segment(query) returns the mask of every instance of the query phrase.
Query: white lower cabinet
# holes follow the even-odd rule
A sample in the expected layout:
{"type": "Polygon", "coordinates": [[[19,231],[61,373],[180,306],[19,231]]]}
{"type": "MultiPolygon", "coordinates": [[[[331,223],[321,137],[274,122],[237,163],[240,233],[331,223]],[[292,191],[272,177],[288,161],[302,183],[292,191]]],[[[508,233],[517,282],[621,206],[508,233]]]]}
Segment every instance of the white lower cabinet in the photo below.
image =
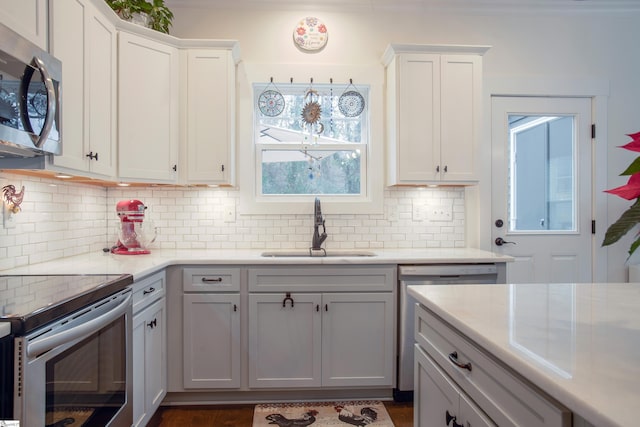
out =
{"type": "Polygon", "coordinates": [[[496,425],[462,392],[421,348],[416,345],[415,352],[415,389],[419,398],[415,400],[414,407],[415,427],[448,426],[454,427],[463,426],[471,426],[476,427],[496,425]]]}
{"type": "Polygon", "coordinates": [[[540,391],[438,317],[423,307],[419,305],[416,309],[415,355],[414,426],[490,426],[567,427],[572,426],[572,414],[567,408],[540,391]]]}
{"type": "Polygon", "coordinates": [[[394,358],[394,291],[395,269],[384,267],[359,268],[355,267],[343,268],[333,266],[329,268],[262,268],[249,270],[249,388],[342,387],[393,386],[394,358]],[[308,292],[342,289],[344,292],[308,292]],[[279,292],[260,292],[264,290],[282,290],[279,292]],[[372,287],[382,292],[368,292],[372,287]]]}
{"type": "Polygon", "coordinates": [[[133,425],[137,427],[146,425],[160,405],[166,393],[167,387],[167,372],[166,355],[167,351],[166,322],[165,273],[163,271],[134,283],[133,349],[133,425]]]}
{"type": "Polygon", "coordinates": [[[239,283],[240,269],[234,268],[195,268],[183,269],[183,389],[209,389],[240,388],[241,369],[240,342],[240,300],[239,283]]]}

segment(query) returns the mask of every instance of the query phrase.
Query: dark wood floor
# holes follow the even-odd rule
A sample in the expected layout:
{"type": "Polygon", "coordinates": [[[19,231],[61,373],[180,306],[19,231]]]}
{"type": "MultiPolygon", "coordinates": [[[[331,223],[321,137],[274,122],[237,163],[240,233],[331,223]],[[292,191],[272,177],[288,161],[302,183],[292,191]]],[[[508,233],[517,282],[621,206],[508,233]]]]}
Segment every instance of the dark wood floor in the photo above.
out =
{"type": "MultiPolygon", "coordinates": [[[[150,426],[165,427],[197,427],[201,426],[214,427],[252,427],[254,405],[225,405],[223,406],[199,406],[161,407],[154,417],[150,426]]],[[[401,403],[391,401],[384,403],[395,427],[413,427],[413,406],[411,402],[401,403]]]]}

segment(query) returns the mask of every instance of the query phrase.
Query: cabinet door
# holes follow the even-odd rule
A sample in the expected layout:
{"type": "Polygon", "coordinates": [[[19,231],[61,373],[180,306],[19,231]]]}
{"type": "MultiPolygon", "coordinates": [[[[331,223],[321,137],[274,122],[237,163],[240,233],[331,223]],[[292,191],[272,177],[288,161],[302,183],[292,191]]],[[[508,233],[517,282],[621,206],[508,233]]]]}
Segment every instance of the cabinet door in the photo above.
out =
{"type": "Polygon", "coordinates": [[[0,10],[0,22],[7,26],[32,42],[44,50],[47,50],[47,0],[2,0],[0,10]]]}
{"type": "Polygon", "coordinates": [[[394,356],[394,322],[393,295],[389,293],[333,293],[323,294],[322,317],[322,386],[391,386],[393,382],[394,356]]]}
{"type": "Polygon", "coordinates": [[[50,6],[51,36],[50,43],[50,50],[52,54],[62,61],[62,107],[63,151],[60,156],[54,156],[53,162],[57,166],[82,171],[88,170],[88,160],[85,156],[85,72],[86,53],[85,43],[88,39],[88,32],[85,18],[88,6],[84,0],[71,0],[67,1],[51,1],[50,6]]]}
{"type": "Polygon", "coordinates": [[[116,33],[115,26],[99,13],[92,3],[86,0],[72,0],[61,2],[51,2],[50,12],[51,32],[51,52],[63,62],[63,103],[62,125],[64,130],[63,153],[51,159],[55,169],[64,168],[112,178],[116,171],[115,158],[116,138],[116,33]]]}
{"type": "Polygon", "coordinates": [[[81,154],[84,160],[88,159],[90,172],[108,177],[114,177],[116,173],[116,154],[117,142],[116,127],[117,119],[116,115],[117,85],[117,39],[115,27],[91,5],[90,13],[86,22],[90,42],[86,44],[86,70],[85,101],[88,111],[85,115],[87,122],[86,131],[89,144],[81,154]]]}
{"type": "Polygon", "coordinates": [[[118,156],[119,178],[126,181],[175,183],[177,178],[178,118],[178,87],[179,81],[177,49],[132,33],[119,32],[118,89],[118,156]]]}
{"type": "Polygon", "coordinates": [[[429,357],[416,344],[415,348],[414,391],[414,425],[418,427],[446,426],[450,425],[451,416],[457,418],[459,405],[459,394],[454,385],[429,357]]]}
{"type": "Polygon", "coordinates": [[[397,145],[398,179],[403,183],[437,180],[440,157],[440,56],[435,54],[402,55],[398,60],[397,93],[397,145]]]}
{"type": "Polygon", "coordinates": [[[183,298],[183,338],[184,342],[183,359],[183,385],[185,389],[202,388],[240,388],[240,294],[185,294],[183,298]]]}
{"type": "Polygon", "coordinates": [[[253,388],[268,387],[316,387],[321,385],[321,314],[320,310],[321,298],[320,294],[249,294],[249,386],[253,388]]]}
{"type": "Polygon", "coordinates": [[[134,426],[145,426],[159,406],[166,393],[166,350],[166,309],[165,300],[163,297],[133,317],[133,414],[134,426]]]}
{"type": "Polygon", "coordinates": [[[480,124],[482,78],[481,77],[481,58],[476,55],[441,55],[441,112],[440,159],[440,179],[448,181],[463,181],[476,179],[476,150],[475,146],[480,124]]]}
{"type": "Polygon", "coordinates": [[[496,425],[470,398],[463,393],[460,393],[460,404],[459,415],[462,422],[458,422],[458,424],[466,427],[495,427],[496,425]]]}
{"type": "Polygon", "coordinates": [[[189,183],[233,184],[233,155],[235,135],[235,66],[229,50],[193,49],[187,52],[187,111],[188,116],[187,139],[187,179],[189,183]]]}

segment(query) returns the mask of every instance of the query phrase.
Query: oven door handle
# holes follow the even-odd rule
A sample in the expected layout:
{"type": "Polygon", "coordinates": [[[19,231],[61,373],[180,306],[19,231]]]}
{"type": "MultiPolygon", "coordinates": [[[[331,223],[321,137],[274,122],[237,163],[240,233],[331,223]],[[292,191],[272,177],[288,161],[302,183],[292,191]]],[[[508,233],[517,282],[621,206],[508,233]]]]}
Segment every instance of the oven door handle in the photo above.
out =
{"type": "Polygon", "coordinates": [[[34,357],[61,345],[90,335],[108,325],[121,316],[126,313],[131,303],[132,294],[128,293],[125,300],[116,307],[101,315],[87,322],[72,328],[44,338],[34,340],[27,345],[26,351],[27,357],[34,357]]]}

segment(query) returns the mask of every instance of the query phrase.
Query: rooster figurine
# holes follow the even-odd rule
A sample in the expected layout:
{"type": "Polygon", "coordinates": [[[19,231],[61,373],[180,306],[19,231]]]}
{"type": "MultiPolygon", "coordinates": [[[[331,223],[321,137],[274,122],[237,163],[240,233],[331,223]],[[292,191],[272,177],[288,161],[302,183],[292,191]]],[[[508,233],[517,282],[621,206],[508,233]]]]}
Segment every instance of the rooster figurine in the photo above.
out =
{"type": "Polygon", "coordinates": [[[3,198],[9,210],[13,213],[17,213],[21,210],[20,205],[22,203],[24,195],[25,188],[26,187],[22,186],[21,190],[18,194],[14,185],[6,185],[2,188],[3,198]]]}
{"type": "Polygon", "coordinates": [[[293,419],[289,419],[278,413],[268,415],[265,417],[269,422],[269,424],[275,424],[281,427],[305,427],[315,423],[316,419],[315,417],[318,413],[318,411],[311,409],[303,414],[301,418],[293,419]]]}
{"type": "Polygon", "coordinates": [[[346,409],[343,405],[339,405],[334,407],[338,414],[338,419],[344,423],[352,425],[361,427],[366,426],[376,421],[377,417],[377,413],[374,409],[369,407],[365,407],[360,410],[360,416],[346,409]]]}

